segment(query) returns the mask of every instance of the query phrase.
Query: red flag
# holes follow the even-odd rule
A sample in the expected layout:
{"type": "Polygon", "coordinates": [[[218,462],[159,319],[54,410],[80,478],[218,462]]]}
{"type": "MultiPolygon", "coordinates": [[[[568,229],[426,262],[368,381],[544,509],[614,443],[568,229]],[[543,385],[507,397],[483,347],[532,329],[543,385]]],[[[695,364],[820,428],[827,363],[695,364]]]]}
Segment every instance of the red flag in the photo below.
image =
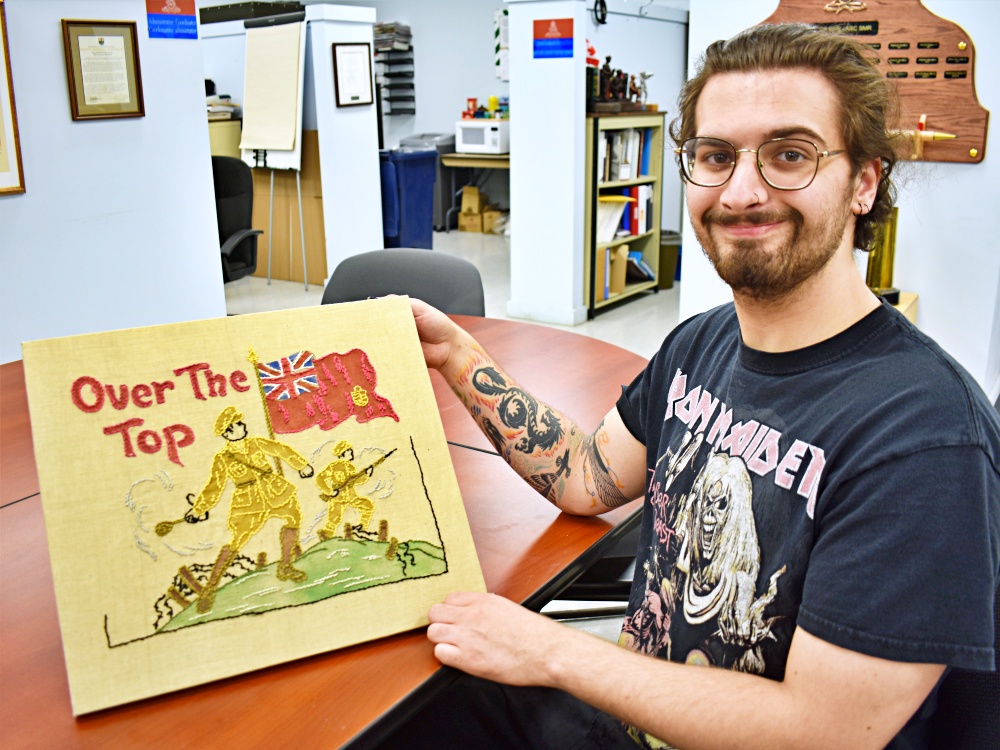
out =
{"type": "Polygon", "coordinates": [[[333,353],[314,360],[319,382],[319,390],[329,423],[321,423],[322,429],[329,429],[352,415],[359,422],[366,422],[377,417],[389,417],[398,422],[398,417],[389,401],[375,392],[377,375],[365,352],[359,349],[354,349],[344,354],[333,353]]]}
{"type": "Polygon", "coordinates": [[[265,390],[265,400],[275,434],[299,432],[317,425],[327,431],[353,415],[360,423],[379,417],[389,417],[399,420],[389,401],[375,392],[377,378],[375,370],[364,351],[355,349],[344,354],[332,353],[317,359],[308,352],[301,352],[274,362],[257,364],[265,390]]]}

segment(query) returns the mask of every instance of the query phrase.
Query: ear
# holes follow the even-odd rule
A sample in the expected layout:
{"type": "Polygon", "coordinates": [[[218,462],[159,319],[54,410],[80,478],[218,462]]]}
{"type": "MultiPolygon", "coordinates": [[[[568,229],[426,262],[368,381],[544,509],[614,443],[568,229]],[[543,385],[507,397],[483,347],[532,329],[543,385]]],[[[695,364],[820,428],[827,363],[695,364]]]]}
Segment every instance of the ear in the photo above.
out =
{"type": "Polygon", "coordinates": [[[881,160],[873,159],[862,166],[857,178],[857,182],[852,201],[852,205],[865,204],[869,207],[873,205],[877,189],[882,173],[881,160]]]}

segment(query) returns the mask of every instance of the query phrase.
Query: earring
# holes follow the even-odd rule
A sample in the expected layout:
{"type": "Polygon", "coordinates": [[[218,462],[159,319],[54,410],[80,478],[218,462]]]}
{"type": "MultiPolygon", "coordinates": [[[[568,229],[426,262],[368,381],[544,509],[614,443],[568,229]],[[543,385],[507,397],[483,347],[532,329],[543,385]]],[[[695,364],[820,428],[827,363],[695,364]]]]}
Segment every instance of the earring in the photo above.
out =
{"type": "Polygon", "coordinates": [[[862,213],[867,214],[869,212],[869,208],[868,204],[863,204],[864,208],[862,213]]]}

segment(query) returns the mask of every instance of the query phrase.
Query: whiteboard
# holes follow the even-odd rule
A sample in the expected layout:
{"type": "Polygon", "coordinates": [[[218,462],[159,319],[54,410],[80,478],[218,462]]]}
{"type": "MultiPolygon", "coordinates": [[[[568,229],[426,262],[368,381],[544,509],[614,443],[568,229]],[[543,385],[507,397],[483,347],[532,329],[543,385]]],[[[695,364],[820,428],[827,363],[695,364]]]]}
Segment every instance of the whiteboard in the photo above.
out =
{"type": "Polygon", "coordinates": [[[301,166],[301,141],[304,88],[306,37],[306,22],[300,22],[247,29],[242,136],[240,145],[242,160],[252,167],[265,166],[269,168],[299,170],[301,166]],[[266,162],[258,161],[255,152],[266,151],[266,162]]]}

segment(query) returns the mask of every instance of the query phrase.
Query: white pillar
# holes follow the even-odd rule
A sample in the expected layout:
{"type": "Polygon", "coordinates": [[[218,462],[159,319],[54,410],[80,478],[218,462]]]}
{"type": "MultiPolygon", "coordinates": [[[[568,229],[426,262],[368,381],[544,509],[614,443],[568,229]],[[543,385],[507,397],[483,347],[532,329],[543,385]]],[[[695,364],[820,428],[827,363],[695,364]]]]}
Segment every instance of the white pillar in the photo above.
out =
{"type": "Polygon", "coordinates": [[[328,274],[332,273],[341,260],[352,255],[382,248],[383,244],[376,105],[339,107],[335,104],[332,43],[372,43],[376,9],[324,4],[306,6],[311,66],[307,63],[306,96],[313,97],[316,113],[323,198],[323,214],[328,274]]]}
{"type": "Polygon", "coordinates": [[[510,203],[511,209],[511,296],[506,309],[511,317],[568,325],[578,324],[587,318],[583,297],[583,232],[585,107],[585,36],[587,7],[584,0],[509,0],[511,137],[510,203]],[[535,57],[533,40],[535,20],[569,19],[573,21],[573,57],[555,59],[535,57]]]}

